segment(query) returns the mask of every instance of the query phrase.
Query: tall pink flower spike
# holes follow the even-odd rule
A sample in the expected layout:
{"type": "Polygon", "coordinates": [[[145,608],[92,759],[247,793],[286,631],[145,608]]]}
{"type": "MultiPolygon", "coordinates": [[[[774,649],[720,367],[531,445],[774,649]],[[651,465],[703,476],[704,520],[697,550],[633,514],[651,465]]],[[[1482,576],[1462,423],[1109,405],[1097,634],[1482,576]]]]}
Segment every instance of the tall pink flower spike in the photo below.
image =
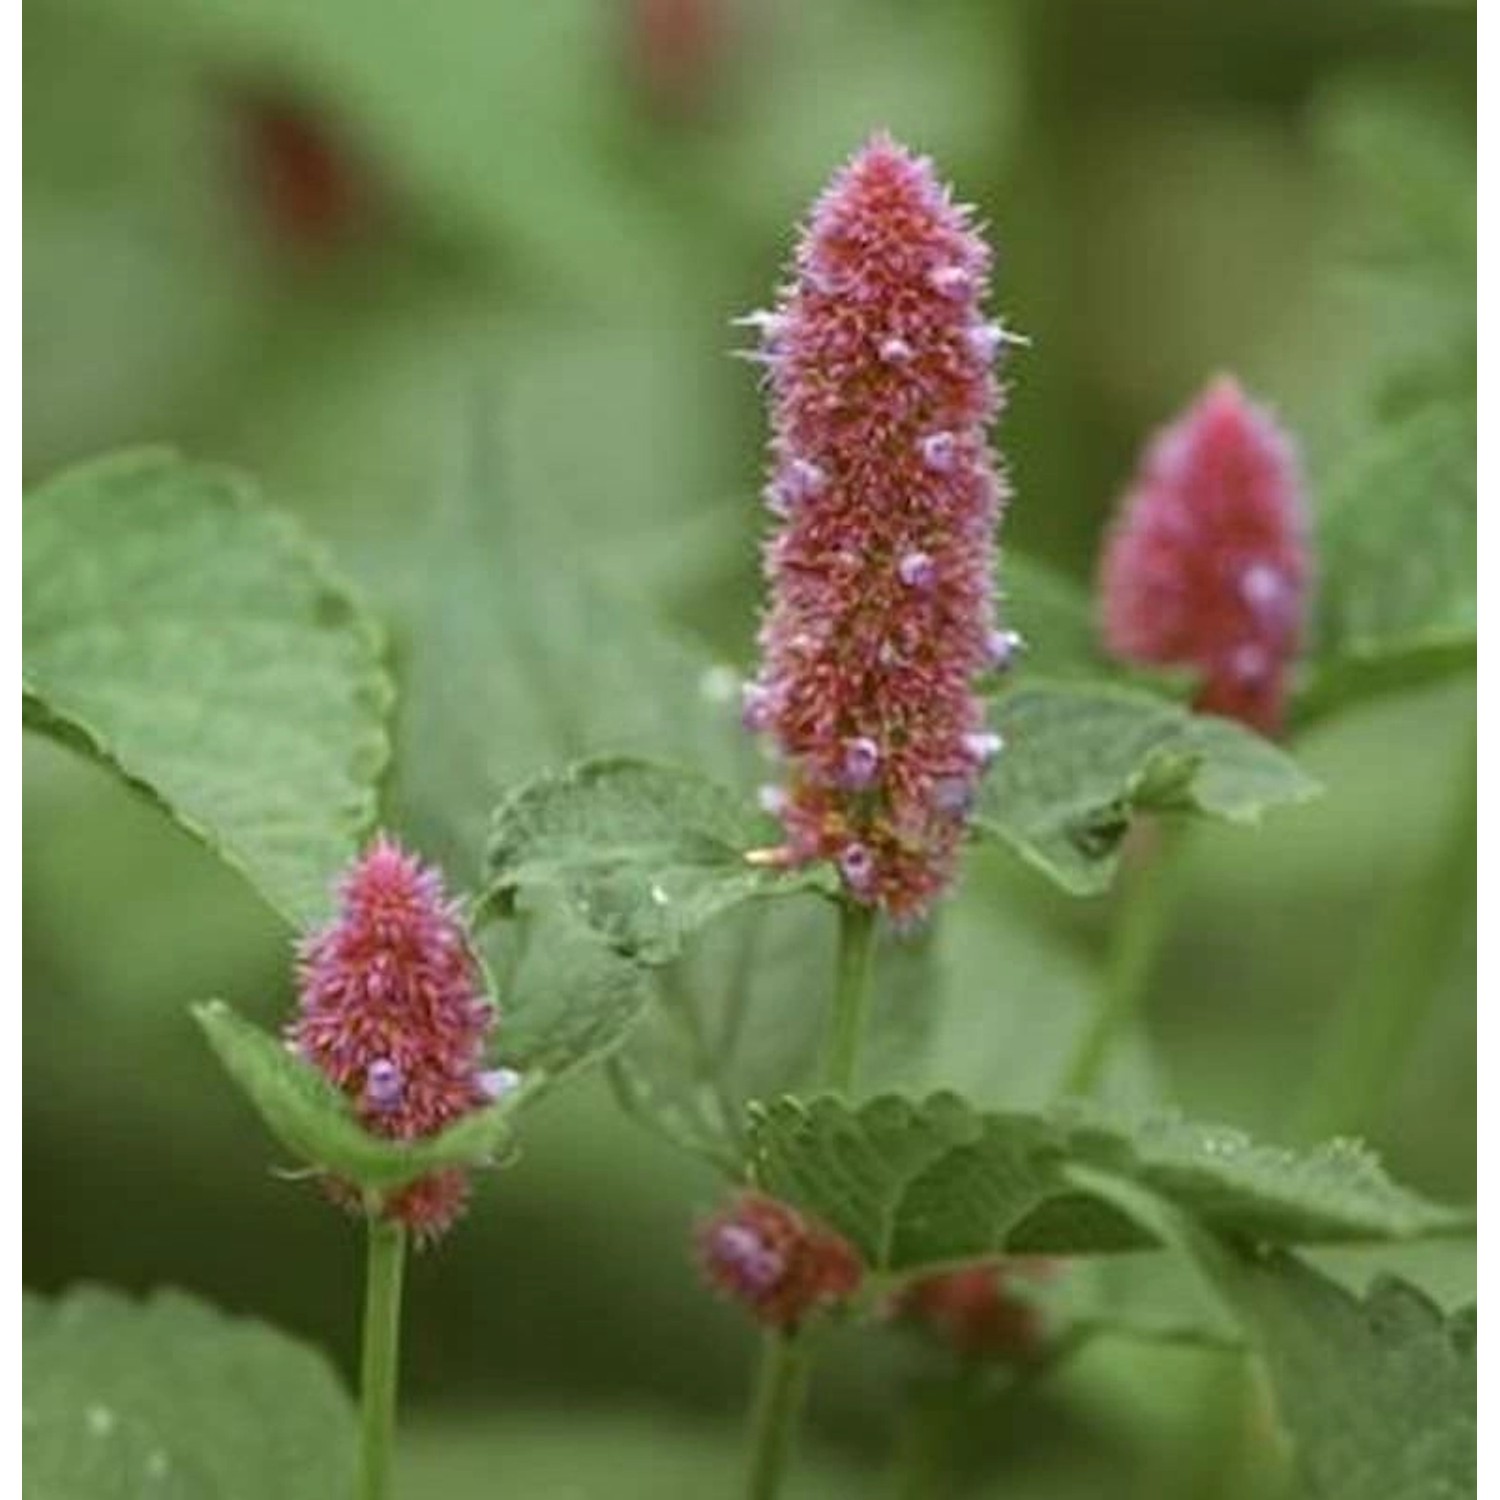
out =
{"type": "Polygon", "coordinates": [[[976,679],[1007,664],[1020,642],[995,622],[995,534],[1005,493],[985,433],[1002,400],[992,366],[1012,337],[982,314],[991,257],[966,208],[955,204],[926,159],[913,156],[884,134],[876,136],[839,172],[813,209],[776,309],[744,320],[759,329],[773,408],[772,469],[765,499],[780,523],[764,549],[769,602],[760,633],[762,668],[745,690],[745,725],[768,736],[785,762],[785,783],[762,799],[786,828],[785,862],[833,861],[850,895],[904,923],[920,919],[951,881],[978,779],[1002,746],[987,728],[976,679]]]}
{"type": "Polygon", "coordinates": [[[1311,574],[1302,479],[1291,442],[1267,411],[1250,402],[1234,380],[1221,376],[1177,421],[1154,436],[1107,538],[1099,570],[1104,640],[1111,654],[1134,663],[1193,667],[1199,678],[1196,706],[1273,736],[1282,729],[1293,666],[1301,645],[1311,574]]]}
{"type": "MultiPolygon", "coordinates": [[[[516,1080],[503,1070],[485,1072],[482,1054],[496,1014],[483,995],[482,977],[456,904],[446,898],[440,874],[381,835],[347,873],[340,886],[338,916],[299,944],[300,1009],[287,1029],[288,1044],[354,1101],[361,1120],[373,1133],[404,1140],[429,1136],[490,1102],[516,1080]]],[[[467,1172],[456,1168],[427,1175],[392,1194],[382,1207],[385,1216],[405,1224],[424,1242],[440,1236],[462,1212],[468,1196],[467,1172]]],[[[336,1199],[355,1209],[362,1207],[356,1190],[335,1181],[329,1185],[336,1199]]]]}

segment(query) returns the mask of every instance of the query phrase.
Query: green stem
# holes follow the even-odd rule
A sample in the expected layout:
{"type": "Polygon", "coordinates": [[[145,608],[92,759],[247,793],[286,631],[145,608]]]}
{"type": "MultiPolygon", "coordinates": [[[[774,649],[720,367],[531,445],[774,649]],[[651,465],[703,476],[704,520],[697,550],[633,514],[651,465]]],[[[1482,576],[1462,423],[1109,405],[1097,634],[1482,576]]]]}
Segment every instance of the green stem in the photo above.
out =
{"type": "Polygon", "coordinates": [[[1181,831],[1157,823],[1158,846],[1152,858],[1130,874],[1121,909],[1112,924],[1106,970],[1097,1005],[1063,1074],[1058,1093],[1083,1097],[1095,1092],[1114,1044],[1139,1013],[1182,884],[1181,831]]]}
{"type": "Polygon", "coordinates": [[[1472,739],[1465,747],[1465,758],[1446,826],[1428,864],[1414,882],[1396,891],[1358,965],[1334,1026],[1327,1058],[1302,1109],[1300,1135],[1308,1140],[1369,1129],[1410,1054],[1449,967],[1475,892],[1477,753],[1472,739]]]}
{"type": "Polygon", "coordinates": [[[796,1333],[772,1330],[766,1334],[752,1415],[751,1460],[745,1491],[746,1500],[775,1500],[786,1468],[805,1393],[809,1370],[808,1356],[796,1333]]]}
{"type": "Polygon", "coordinates": [[[357,1500],[388,1500],[395,1419],[400,1316],[405,1249],[405,1228],[372,1215],[368,1221],[368,1251],[361,1376],[361,1440],[357,1500]]]}
{"type": "Polygon", "coordinates": [[[852,1092],[857,1073],[858,1056],[868,1009],[876,921],[873,908],[846,901],[841,906],[836,987],[821,1080],[823,1087],[846,1094],[852,1092]]]}
{"type": "MultiPolygon", "coordinates": [[[[799,1421],[811,1361],[797,1334],[771,1331],[763,1347],[751,1430],[751,1455],[746,1492],[747,1500],[775,1500],[799,1421]]],[[[828,1037],[820,1078],[822,1087],[847,1094],[852,1091],[857,1073],[859,1051],[868,1006],[876,924],[874,909],[848,902],[841,904],[836,980],[828,1037]]]]}

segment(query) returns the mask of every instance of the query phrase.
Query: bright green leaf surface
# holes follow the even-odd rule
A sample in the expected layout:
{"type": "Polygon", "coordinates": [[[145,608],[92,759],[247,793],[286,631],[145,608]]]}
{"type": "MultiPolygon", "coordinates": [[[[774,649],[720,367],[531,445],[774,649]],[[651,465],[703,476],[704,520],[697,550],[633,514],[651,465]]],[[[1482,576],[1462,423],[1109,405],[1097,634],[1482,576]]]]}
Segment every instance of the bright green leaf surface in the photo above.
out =
{"type": "Polygon", "coordinates": [[[1470,1500],[1476,1493],[1476,1378],[1473,1312],[1449,1319],[1418,1289],[1394,1277],[1379,1277],[1361,1300],[1288,1254],[1275,1254],[1263,1260],[1236,1259],[1228,1292],[1269,1370],[1283,1426],[1291,1437],[1311,1495],[1318,1500],[1470,1500]]]}
{"type": "Polygon", "coordinates": [[[1476,1338],[1473,1306],[1449,1318],[1419,1289],[1396,1277],[1380,1275],[1361,1298],[1283,1250],[1253,1250],[1223,1241],[1162,1194],[1112,1171],[1070,1168],[1074,1181],[1115,1205],[1150,1234],[1188,1257],[1266,1363],[1279,1416],[1312,1500],[1468,1500],[1476,1494],[1476,1338]]]}
{"type": "Polygon", "coordinates": [[[1151,1244],[1150,1235],[1069,1181],[1071,1167],[1093,1168],[1141,1185],[1220,1232],[1281,1244],[1391,1239],[1458,1230],[1465,1216],[1426,1202],[1392,1183],[1369,1154],[1352,1143],[1335,1143],[1304,1154],[1258,1145],[1238,1132],[1163,1117],[1123,1126],[1065,1109],[1048,1114],[978,1111],[954,1094],[935,1094],[921,1102],[890,1094],[855,1108],[836,1098],[780,1099],[755,1108],[751,1126],[754,1174],[767,1189],[819,1214],[849,1237],[877,1270],[902,1271],[1008,1251],[1075,1255],[1151,1244]]]}
{"type": "Polygon", "coordinates": [[[518,1092],[433,1136],[405,1143],[374,1136],[358,1122],[344,1096],[317,1071],[288,1052],[282,1042],[239,1017],[220,1001],[194,1007],[194,1012],[220,1062],[250,1100],[275,1138],[301,1161],[375,1191],[390,1190],[436,1169],[488,1163],[508,1140],[511,1115],[520,1099],[518,1092]]]}
{"type": "Polygon", "coordinates": [[[495,812],[487,863],[490,898],[503,899],[518,888],[549,887],[560,891],[577,915],[619,949],[648,963],[664,963],[679,954],[690,937],[715,917],[744,902],[804,890],[823,881],[819,872],[791,876],[746,863],[746,851],[776,843],[775,828],[732,794],[691,772],[624,758],[606,758],[542,776],[515,791],[495,812]]]}
{"type": "Polygon", "coordinates": [[[541,1085],[612,1052],[637,1022],[649,994],[649,981],[636,965],[621,957],[563,907],[546,907],[523,912],[519,921],[506,924],[500,936],[507,951],[503,959],[508,979],[503,991],[499,1029],[499,1051],[505,1063],[541,1085]]]}
{"type": "Polygon", "coordinates": [[[1348,701],[1426,680],[1473,663],[1477,621],[1477,501],[1475,467],[1475,412],[1471,405],[1443,403],[1429,406],[1380,432],[1335,479],[1319,541],[1318,654],[1310,683],[1299,704],[1299,717],[1305,721],[1348,701]]]}
{"type": "Polygon", "coordinates": [[[1237,822],[1253,822],[1267,809],[1308,799],[1318,787],[1284,752],[1227,720],[1193,714],[1151,695],[1117,687],[1020,686],[996,701],[991,717],[1007,746],[984,786],[977,828],[1003,840],[1024,858],[1073,894],[1093,894],[1108,887],[1131,816],[1140,811],[1191,812],[1237,822]]]}
{"type": "Polygon", "coordinates": [[[23,645],[27,722],[111,765],[244,874],[284,915],[303,923],[325,911],[331,880],[357,849],[376,819],[377,787],[388,753],[385,723],[391,697],[376,630],[290,521],[258,505],[245,482],[231,474],[180,460],[165,452],[137,452],[74,468],[34,491],[24,501],[23,645]]]}
{"type": "Polygon", "coordinates": [[[231,1317],[179,1292],[158,1292],[142,1302],[97,1288],[81,1288],[54,1302],[24,1293],[23,1448],[22,1494],[29,1500],[238,1500],[328,1500],[352,1493],[355,1428],[352,1405],[323,1356],[261,1322],[231,1317]]]}

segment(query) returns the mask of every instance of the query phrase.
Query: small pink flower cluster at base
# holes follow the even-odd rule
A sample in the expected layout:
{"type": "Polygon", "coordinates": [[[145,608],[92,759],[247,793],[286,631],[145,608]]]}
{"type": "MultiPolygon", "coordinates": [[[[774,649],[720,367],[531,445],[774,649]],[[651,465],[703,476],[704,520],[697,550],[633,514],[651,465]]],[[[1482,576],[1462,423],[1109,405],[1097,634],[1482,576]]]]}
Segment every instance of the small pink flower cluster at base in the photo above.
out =
{"type": "Polygon", "coordinates": [[[990,250],[926,162],[879,134],[844,167],[815,206],[777,308],[745,320],[758,329],[773,407],[772,471],[765,499],[779,526],[764,550],[770,601],[760,634],[762,667],[744,695],[745,726],[768,736],[784,762],[786,783],[763,798],[786,828],[785,863],[830,860],[851,896],[904,922],[920,919],[950,883],[979,779],[1003,747],[987,726],[976,683],[1009,663],[1019,642],[995,620],[996,531],[1004,492],[985,433],[1001,402],[993,367],[1011,337],[981,312],[990,268],[990,250]]]}
{"type": "MultiPolygon", "coordinates": [[[[369,1131],[403,1141],[432,1135],[493,1101],[515,1078],[504,1070],[486,1071],[482,1057],[495,1020],[458,906],[446,897],[440,874],[382,835],[343,877],[336,918],[299,944],[300,1009],[287,1028],[288,1045],[355,1102],[359,1117],[369,1131]]],[[[436,1239],[461,1214],[468,1197],[468,1175],[462,1168],[433,1172],[386,1197],[382,1214],[409,1227],[422,1242],[436,1239]]],[[[365,1207],[353,1186],[334,1180],[327,1185],[336,1200],[357,1211],[365,1207]]]]}
{"type": "Polygon", "coordinates": [[[1018,1258],[980,1264],[911,1281],[891,1302],[891,1318],[921,1329],[965,1359],[1025,1363],[1040,1354],[1046,1339],[1046,1324],[1040,1308],[1014,1289],[1016,1281],[1045,1281],[1057,1273],[1059,1263],[1042,1259],[1018,1258]]]}
{"type": "Polygon", "coordinates": [[[1233,380],[1221,377],[1178,420],[1153,438],[1107,539],[1099,571],[1104,641],[1111,654],[1136,664],[1191,667],[1200,681],[1195,705],[1273,736],[1282,728],[1295,660],[1301,646],[1311,573],[1302,479],[1290,441],[1267,411],[1251,403],[1233,380]]]}
{"type": "Polygon", "coordinates": [[[721,1293],[745,1307],[757,1321],[787,1332],[799,1327],[813,1311],[843,1303],[858,1290],[864,1272],[858,1254],[839,1234],[810,1222],[786,1204],[761,1194],[745,1191],[727,1207],[698,1226],[695,1237],[699,1261],[706,1279],[721,1293]]]}

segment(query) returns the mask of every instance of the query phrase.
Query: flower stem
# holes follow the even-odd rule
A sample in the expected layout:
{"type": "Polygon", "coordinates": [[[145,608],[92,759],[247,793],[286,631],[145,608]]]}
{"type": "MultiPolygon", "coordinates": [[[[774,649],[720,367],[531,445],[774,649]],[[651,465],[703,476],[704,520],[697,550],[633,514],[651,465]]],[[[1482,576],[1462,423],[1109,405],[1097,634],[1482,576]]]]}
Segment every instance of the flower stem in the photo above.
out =
{"type": "Polygon", "coordinates": [[[752,1457],[745,1490],[746,1500],[775,1500],[784,1473],[805,1394],[809,1369],[807,1354],[796,1332],[773,1330],[766,1333],[752,1418],[752,1457]]]}
{"type": "Polygon", "coordinates": [[[1181,832],[1158,823],[1153,825],[1158,843],[1151,857],[1130,874],[1121,909],[1112,924],[1106,972],[1095,1009],[1066,1068],[1059,1087],[1059,1094],[1085,1097],[1096,1091],[1113,1046],[1139,1012],[1180,889],[1183,869],[1181,832]]]}
{"type": "Polygon", "coordinates": [[[1308,1140],[1369,1129],[1411,1051],[1450,963],[1475,893],[1477,750],[1472,740],[1465,745],[1465,764],[1454,780],[1455,794],[1444,830],[1427,866],[1396,891],[1357,966],[1339,1015],[1335,1020],[1326,1060],[1302,1109],[1299,1135],[1308,1140]]]}
{"type": "MultiPolygon", "coordinates": [[[[764,1342],[752,1419],[750,1465],[745,1493],[748,1500],[772,1500],[777,1495],[800,1417],[811,1361],[798,1333],[772,1330],[764,1342]]],[[[822,1087],[847,1094],[853,1089],[868,1003],[876,926],[874,909],[850,902],[841,904],[836,980],[828,1038],[820,1076],[822,1087]]]]}
{"type": "Polygon", "coordinates": [[[868,1007],[876,921],[873,908],[847,901],[841,905],[836,988],[821,1081],[825,1088],[846,1094],[852,1091],[857,1074],[858,1058],[868,1007]]]}
{"type": "Polygon", "coordinates": [[[390,1473],[394,1436],[400,1316],[405,1249],[404,1227],[373,1215],[368,1219],[368,1251],[361,1376],[361,1440],[357,1500],[386,1500],[390,1493],[390,1473]]]}

